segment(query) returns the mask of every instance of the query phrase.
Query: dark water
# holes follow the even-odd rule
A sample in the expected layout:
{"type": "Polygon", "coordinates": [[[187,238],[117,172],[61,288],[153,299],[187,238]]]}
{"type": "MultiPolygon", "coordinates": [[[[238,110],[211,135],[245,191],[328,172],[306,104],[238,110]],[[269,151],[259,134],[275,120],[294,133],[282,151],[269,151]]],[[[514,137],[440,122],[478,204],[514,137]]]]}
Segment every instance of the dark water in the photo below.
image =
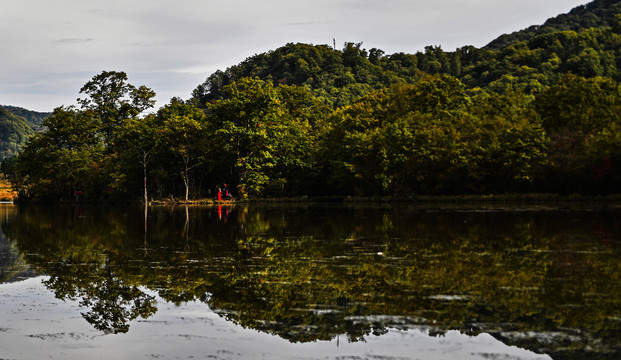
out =
{"type": "Polygon", "coordinates": [[[86,349],[95,348],[103,358],[111,354],[107,342],[112,340],[132,358],[150,357],[207,358],[461,359],[472,358],[515,359],[621,359],[621,209],[609,206],[594,208],[487,208],[463,206],[459,209],[437,209],[414,206],[253,205],[229,207],[156,207],[145,210],[137,207],[112,208],[3,206],[0,245],[0,310],[6,314],[5,325],[0,324],[0,358],[35,358],[25,347],[38,346],[42,353],[58,358],[94,357],[86,349]],[[156,348],[164,341],[169,352],[156,348]],[[47,330],[33,330],[51,323],[47,330]]]}

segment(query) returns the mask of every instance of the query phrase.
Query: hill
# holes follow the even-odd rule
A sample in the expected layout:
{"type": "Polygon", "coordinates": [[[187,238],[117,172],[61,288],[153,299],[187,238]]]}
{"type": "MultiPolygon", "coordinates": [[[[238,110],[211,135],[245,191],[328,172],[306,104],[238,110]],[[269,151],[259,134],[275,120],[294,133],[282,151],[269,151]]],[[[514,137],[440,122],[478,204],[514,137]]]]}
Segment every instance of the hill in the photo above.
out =
{"type": "Polygon", "coordinates": [[[31,123],[30,123],[25,119],[12,113],[4,107],[0,107],[0,159],[4,159],[17,154],[28,137],[34,133],[31,123]]]}
{"type": "Polygon", "coordinates": [[[48,112],[38,112],[29,110],[19,107],[7,105],[0,105],[11,113],[22,118],[36,131],[41,130],[41,124],[47,117],[52,114],[48,112]]]}
{"type": "Polygon", "coordinates": [[[194,90],[191,102],[195,105],[205,108],[206,104],[220,98],[224,86],[244,77],[254,77],[280,85],[294,85],[306,87],[321,101],[335,108],[350,104],[356,99],[374,90],[388,87],[397,83],[415,83],[428,74],[450,75],[458,78],[470,88],[480,88],[498,93],[508,89],[524,91],[529,94],[536,94],[556,83],[564,74],[569,73],[588,78],[600,76],[621,80],[621,25],[621,1],[597,0],[585,5],[574,8],[571,12],[549,19],[542,25],[531,26],[527,29],[497,38],[484,47],[465,46],[454,51],[447,51],[437,46],[429,46],[414,54],[398,53],[387,55],[380,49],[373,48],[368,50],[362,47],[363,43],[346,42],[340,51],[329,45],[298,44],[290,43],[277,49],[252,56],[238,64],[212,74],[194,90]]]}
{"type": "Polygon", "coordinates": [[[16,155],[21,149],[28,137],[36,131],[40,131],[42,121],[51,114],[32,111],[18,107],[1,105],[0,108],[0,160],[16,155]]]}
{"type": "Polygon", "coordinates": [[[621,13],[621,1],[615,0],[595,0],[590,3],[576,7],[566,14],[561,14],[553,18],[548,19],[543,25],[533,25],[525,29],[508,34],[502,35],[490,42],[485,48],[496,50],[504,48],[512,44],[540,35],[561,31],[579,31],[583,29],[603,27],[612,27],[616,25],[618,21],[615,15],[621,13]]]}
{"type": "Polygon", "coordinates": [[[315,96],[327,104],[336,107],[345,105],[373,90],[387,87],[395,83],[404,82],[412,82],[420,76],[420,72],[416,67],[416,56],[403,54],[384,57],[384,51],[377,49],[362,49],[362,43],[346,43],[342,51],[327,45],[298,44],[290,43],[278,49],[249,57],[244,61],[223,71],[217,71],[208,77],[205,82],[197,87],[194,91],[192,100],[196,105],[204,107],[206,103],[216,100],[221,96],[223,87],[243,77],[254,77],[272,82],[278,85],[292,85],[303,86],[311,90],[315,96]]]}

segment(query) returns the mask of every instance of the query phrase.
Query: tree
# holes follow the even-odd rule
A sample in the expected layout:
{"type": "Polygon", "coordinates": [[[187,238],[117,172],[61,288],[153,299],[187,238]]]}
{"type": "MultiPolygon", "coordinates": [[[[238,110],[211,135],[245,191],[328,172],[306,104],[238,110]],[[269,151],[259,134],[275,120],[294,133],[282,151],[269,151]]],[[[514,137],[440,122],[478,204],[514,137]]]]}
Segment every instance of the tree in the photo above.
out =
{"type": "Polygon", "coordinates": [[[148,165],[155,150],[164,141],[163,136],[164,128],[162,122],[157,116],[151,114],[142,119],[126,119],[115,131],[115,137],[117,141],[116,147],[123,157],[131,162],[137,161],[142,167],[143,179],[144,201],[145,205],[148,204],[148,188],[147,183],[148,165]]]}
{"type": "Polygon", "coordinates": [[[272,85],[263,81],[249,78],[244,78],[224,88],[224,98],[209,105],[208,110],[210,114],[210,125],[216,138],[217,147],[231,162],[230,166],[234,174],[239,193],[241,197],[260,194],[269,179],[267,170],[275,165],[272,143],[274,138],[270,134],[279,123],[282,110],[272,85]]]}
{"type": "Polygon", "coordinates": [[[362,59],[366,59],[367,55],[367,51],[361,47],[363,42],[358,43],[346,42],[343,49],[342,54],[343,64],[349,67],[353,67],[362,63],[362,59]]]}
{"type": "Polygon", "coordinates": [[[71,198],[75,191],[89,191],[94,196],[98,190],[98,182],[93,178],[97,173],[97,163],[101,160],[102,150],[102,144],[98,135],[99,122],[92,111],[78,111],[71,107],[59,107],[42,123],[48,130],[30,138],[18,159],[18,169],[25,181],[21,192],[29,196],[41,199],[58,197],[63,198],[71,198]]]}
{"type": "Polygon", "coordinates": [[[318,125],[330,114],[330,109],[318,99],[307,89],[303,87],[287,85],[276,88],[279,103],[282,107],[282,112],[280,116],[280,123],[273,129],[269,129],[274,141],[274,147],[275,166],[270,170],[271,178],[268,185],[269,195],[293,195],[308,194],[312,185],[316,180],[316,141],[318,133],[318,125]]]}
{"type": "Polygon", "coordinates": [[[546,176],[549,187],[564,192],[599,191],[592,180],[600,177],[595,170],[604,159],[609,158],[611,154],[592,149],[593,145],[600,150],[602,144],[616,137],[616,133],[621,126],[621,94],[618,83],[609,79],[598,77],[588,79],[568,74],[552,87],[538,95],[533,102],[534,108],[544,128],[550,137],[549,158],[550,165],[547,171],[546,176]],[[592,158],[597,154],[601,154],[601,158],[592,158]]]}
{"type": "Polygon", "coordinates": [[[91,110],[97,115],[101,123],[101,129],[105,145],[110,146],[112,142],[112,138],[115,128],[120,125],[124,119],[132,118],[136,118],[141,112],[154,106],[155,102],[155,92],[145,86],[141,86],[137,88],[127,82],[128,78],[125,72],[109,71],[105,71],[95,76],[80,89],[80,93],[87,96],[84,98],[78,98],[78,102],[81,106],[83,110],[91,110]]]}
{"type": "Polygon", "coordinates": [[[329,187],[342,194],[371,195],[382,195],[416,191],[435,192],[448,187],[447,182],[455,166],[450,160],[460,158],[456,150],[464,124],[460,121],[471,102],[461,81],[449,76],[426,77],[415,85],[396,85],[390,88],[369,93],[351,105],[341,108],[333,113],[321,137],[321,163],[329,187]],[[425,184],[435,187],[430,190],[425,184]]]}
{"type": "Polygon", "coordinates": [[[375,65],[379,65],[380,61],[384,55],[385,53],[383,50],[375,48],[371,48],[369,51],[369,61],[375,65]]]}
{"type": "Polygon", "coordinates": [[[166,146],[176,157],[180,158],[183,166],[181,172],[185,188],[185,201],[189,202],[190,176],[190,170],[198,166],[204,161],[209,138],[207,132],[205,113],[200,109],[190,104],[186,104],[180,98],[172,98],[169,104],[158,110],[156,117],[161,123],[164,139],[166,146]]]}
{"type": "Polygon", "coordinates": [[[81,104],[81,109],[70,107],[58,107],[42,124],[45,130],[32,138],[25,147],[17,162],[23,181],[22,193],[37,199],[68,199],[85,192],[92,199],[100,199],[107,195],[124,193],[123,185],[126,174],[122,173],[118,160],[120,148],[114,146],[114,136],[124,133],[116,130],[128,119],[137,119],[140,113],[154,104],[155,92],[143,86],[137,88],[127,82],[127,75],[122,72],[108,72],[104,71],[85,84],[79,92],[88,96],[77,101],[81,104]]]}
{"type": "Polygon", "coordinates": [[[233,174],[233,183],[241,197],[267,195],[271,193],[282,194],[289,181],[295,182],[298,189],[302,188],[304,180],[310,177],[309,172],[312,166],[313,127],[328,110],[307,89],[294,86],[281,86],[275,89],[271,83],[251,78],[244,78],[224,88],[224,98],[208,105],[209,123],[216,142],[217,156],[224,165],[223,172],[233,174]]]}
{"type": "Polygon", "coordinates": [[[544,128],[550,133],[567,130],[584,134],[600,131],[611,123],[621,121],[621,93],[618,83],[607,78],[597,77],[588,79],[583,77],[567,74],[560,79],[554,86],[538,95],[534,102],[535,109],[540,117],[544,128]]]}

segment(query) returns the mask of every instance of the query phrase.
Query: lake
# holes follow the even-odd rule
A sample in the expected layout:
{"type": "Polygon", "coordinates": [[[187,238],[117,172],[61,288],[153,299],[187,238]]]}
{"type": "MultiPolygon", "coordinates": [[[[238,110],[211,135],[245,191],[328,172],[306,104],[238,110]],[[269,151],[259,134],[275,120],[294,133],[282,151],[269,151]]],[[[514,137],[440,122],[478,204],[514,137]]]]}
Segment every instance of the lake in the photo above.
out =
{"type": "Polygon", "coordinates": [[[176,359],[621,359],[621,207],[610,204],[505,205],[501,204],[323,204],[148,207],[30,206],[0,205],[0,359],[132,359],[151,358],[176,359]]]}

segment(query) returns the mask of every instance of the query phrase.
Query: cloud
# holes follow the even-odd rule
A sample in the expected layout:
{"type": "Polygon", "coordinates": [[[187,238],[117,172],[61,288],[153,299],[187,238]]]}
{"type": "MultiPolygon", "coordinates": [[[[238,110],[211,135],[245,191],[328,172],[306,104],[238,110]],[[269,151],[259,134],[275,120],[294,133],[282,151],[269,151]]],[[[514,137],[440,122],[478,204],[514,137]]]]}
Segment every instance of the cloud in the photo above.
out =
{"type": "Polygon", "coordinates": [[[298,22],[287,22],[283,23],[283,25],[288,26],[316,26],[333,25],[336,23],[333,21],[300,21],[298,22]]]}
{"type": "Polygon", "coordinates": [[[60,39],[55,42],[66,44],[78,44],[90,42],[95,40],[92,38],[86,38],[82,39],[78,38],[67,38],[63,39],[60,39]]]}

